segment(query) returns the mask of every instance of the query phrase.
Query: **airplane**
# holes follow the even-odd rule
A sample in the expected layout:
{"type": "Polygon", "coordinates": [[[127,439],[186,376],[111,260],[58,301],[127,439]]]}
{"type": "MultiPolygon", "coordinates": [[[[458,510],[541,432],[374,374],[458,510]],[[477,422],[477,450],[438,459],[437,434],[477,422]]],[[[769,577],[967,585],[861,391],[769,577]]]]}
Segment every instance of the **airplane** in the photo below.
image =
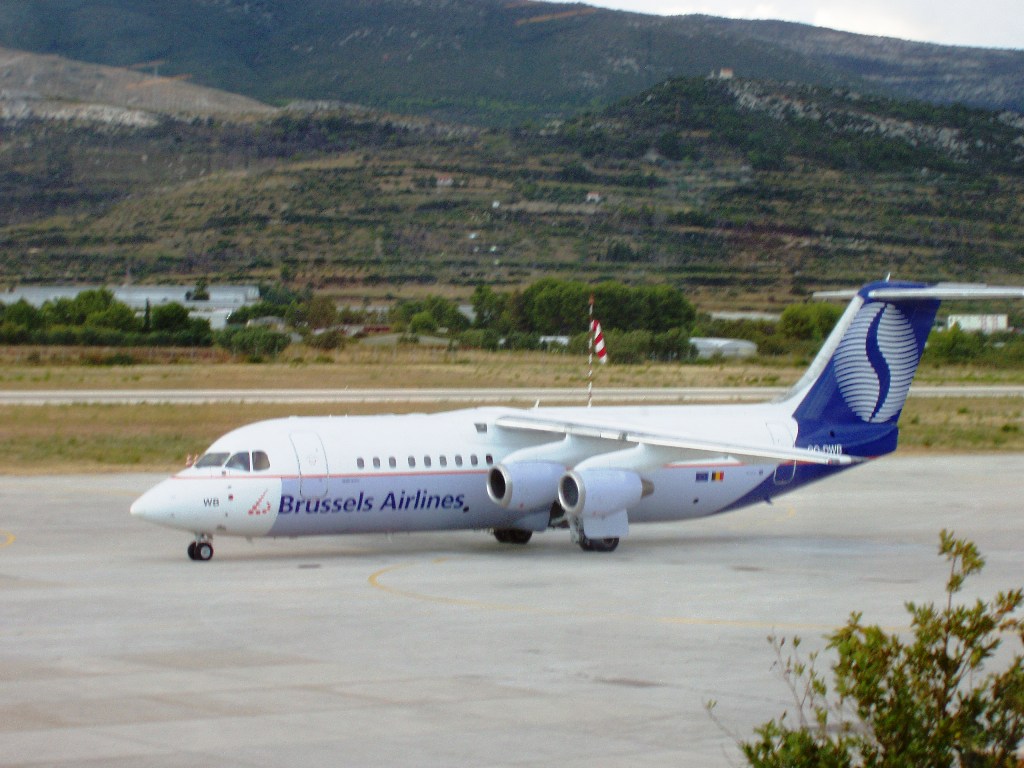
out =
{"type": "Polygon", "coordinates": [[[803,377],[779,401],[753,404],[515,408],[481,407],[431,414],[280,418],[244,426],[218,438],[196,462],[142,494],[130,507],[131,516],[191,533],[188,556],[198,562],[212,559],[214,536],[271,537],[474,529],[490,531],[500,544],[525,545],[535,532],[567,527],[572,541],[586,551],[612,552],[633,524],[684,520],[717,514],[765,501],[896,450],[900,416],[941,300],[1024,298],[1024,289],[953,284],[930,285],[885,280],[851,291],[830,293],[824,298],[850,298],[849,304],[803,377]]]}

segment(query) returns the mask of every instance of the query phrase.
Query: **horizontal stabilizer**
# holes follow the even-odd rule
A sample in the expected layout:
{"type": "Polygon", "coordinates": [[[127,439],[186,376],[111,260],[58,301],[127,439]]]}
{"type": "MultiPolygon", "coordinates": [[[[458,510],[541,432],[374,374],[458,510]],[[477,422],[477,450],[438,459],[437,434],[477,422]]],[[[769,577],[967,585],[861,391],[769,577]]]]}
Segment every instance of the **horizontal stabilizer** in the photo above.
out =
{"type": "MultiPolygon", "coordinates": [[[[892,287],[882,284],[867,291],[867,298],[878,301],[949,300],[979,300],[1024,299],[1024,288],[1009,286],[990,286],[982,284],[940,283],[934,285],[917,287],[893,285],[892,287]]],[[[813,294],[815,299],[826,299],[849,300],[859,294],[857,288],[848,290],[820,291],[813,294]]]]}

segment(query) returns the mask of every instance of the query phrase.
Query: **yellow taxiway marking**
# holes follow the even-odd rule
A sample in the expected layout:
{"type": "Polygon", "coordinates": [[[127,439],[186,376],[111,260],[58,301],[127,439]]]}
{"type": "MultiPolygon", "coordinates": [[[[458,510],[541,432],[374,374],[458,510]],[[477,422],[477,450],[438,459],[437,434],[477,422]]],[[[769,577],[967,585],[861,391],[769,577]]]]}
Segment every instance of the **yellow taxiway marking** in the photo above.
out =
{"type": "Polygon", "coordinates": [[[16,539],[15,534],[4,531],[0,531],[0,548],[2,548],[11,545],[16,539]]]}
{"type": "MultiPolygon", "coordinates": [[[[834,632],[841,626],[834,624],[732,619],[694,616],[662,616],[620,612],[609,612],[571,608],[564,609],[509,603],[488,602],[476,599],[433,594],[391,586],[382,581],[385,577],[394,573],[428,565],[440,565],[448,562],[451,558],[441,557],[428,562],[416,561],[397,564],[380,569],[368,576],[368,582],[371,587],[393,596],[424,602],[450,605],[481,610],[502,611],[559,616],[570,615],[580,617],[605,618],[610,620],[635,622],[646,621],[657,624],[688,626],[708,626],[777,631],[834,632]]],[[[901,631],[906,628],[891,628],[886,631],[901,631]]]]}

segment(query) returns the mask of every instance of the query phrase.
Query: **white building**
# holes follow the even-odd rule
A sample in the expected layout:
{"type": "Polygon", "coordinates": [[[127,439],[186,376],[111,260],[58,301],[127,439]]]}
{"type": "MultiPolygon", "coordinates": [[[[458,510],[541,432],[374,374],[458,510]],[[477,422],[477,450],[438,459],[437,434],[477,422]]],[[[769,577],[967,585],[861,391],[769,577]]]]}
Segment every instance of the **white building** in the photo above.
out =
{"type": "Polygon", "coordinates": [[[697,350],[699,359],[711,359],[717,357],[728,359],[737,359],[749,357],[757,354],[757,345],[753,342],[745,340],[713,337],[691,337],[690,342],[697,350]]]}
{"type": "Polygon", "coordinates": [[[254,285],[208,285],[206,289],[209,296],[206,300],[192,300],[188,297],[196,289],[193,285],[125,286],[72,285],[21,286],[6,292],[0,292],[0,304],[9,305],[23,299],[31,305],[39,307],[46,302],[63,298],[72,299],[84,291],[105,288],[111,291],[115,299],[142,313],[148,303],[152,307],[173,303],[178,303],[187,308],[192,316],[207,319],[215,331],[226,326],[227,317],[236,309],[259,301],[259,288],[254,285]]]}
{"type": "Polygon", "coordinates": [[[21,286],[0,294],[0,303],[9,305],[23,299],[34,306],[40,307],[44,302],[63,298],[72,299],[84,291],[106,288],[113,294],[115,299],[137,310],[145,309],[147,302],[153,307],[169,303],[178,303],[191,309],[218,310],[232,310],[259,301],[259,288],[254,285],[208,285],[206,289],[209,296],[208,300],[194,301],[187,297],[196,289],[193,285],[119,286],[76,285],[21,286]]]}
{"type": "Polygon", "coordinates": [[[948,315],[947,320],[947,330],[957,326],[963,331],[989,334],[1009,331],[1008,316],[1004,314],[964,314],[960,315],[948,315]]]}

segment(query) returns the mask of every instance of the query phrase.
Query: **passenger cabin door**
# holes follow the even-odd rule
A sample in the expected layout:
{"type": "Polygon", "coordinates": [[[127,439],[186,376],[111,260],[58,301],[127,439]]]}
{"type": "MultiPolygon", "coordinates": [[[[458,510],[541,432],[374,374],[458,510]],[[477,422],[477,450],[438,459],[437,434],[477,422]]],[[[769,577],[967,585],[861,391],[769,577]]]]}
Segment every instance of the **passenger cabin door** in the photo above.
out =
{"type": "MultiPolygon", "coordinates": [[[[767,427],[772,439],[773,445],[781,447],[793,447],[794,439],[790,426],[781,422],[768,422],[767,427]]],[[[796,469],[796,461],[786,461],[777,465],[774,474],[774,485],[787,485],[794,480],[796,469]]]]}
{"type": "Polygon", "coordinates": [[[326,453],[322,442],[317,434],[307,432],[291,433],[290,438],[297,457],[300,480],[300,495],[304,498],[321,498],[327,495],[328,489],[328,469],[326,453]]]}

